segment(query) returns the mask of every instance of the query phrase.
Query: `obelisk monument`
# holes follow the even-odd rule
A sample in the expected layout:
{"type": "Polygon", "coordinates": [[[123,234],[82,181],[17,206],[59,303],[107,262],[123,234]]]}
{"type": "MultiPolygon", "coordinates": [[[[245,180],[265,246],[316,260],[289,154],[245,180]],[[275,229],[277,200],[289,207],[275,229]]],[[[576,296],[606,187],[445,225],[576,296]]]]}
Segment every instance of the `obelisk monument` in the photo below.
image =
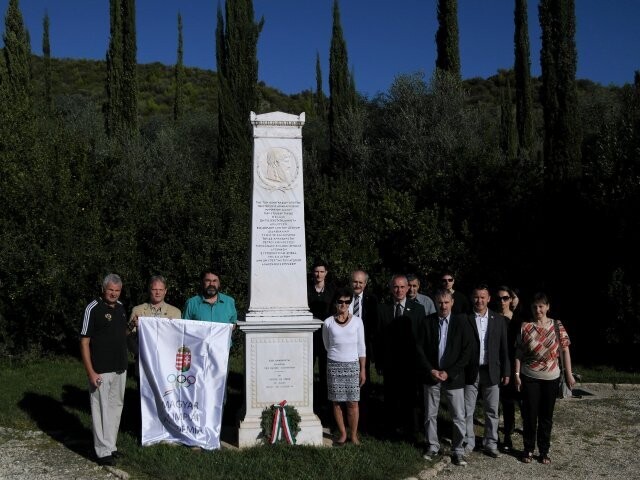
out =
{"type": "Polygon", "coordinates": [[[244,322],[238,323],[245,336],[245,416],[240,425],[238,437],[240,447],[254,446],[264,441],[260,424],[263,409],[284,400],[296,408],[301,418],[296,444],[322,445],[322,425],[313,411],[313,332],[321,327],[321,322],[313,319],[308,307],[307,288],[302,149],[302,129],[306,114],[294,115],[278,112],[257,115],[251,112],[254,139],[253,162],[252,217],[249,309],[244,322]]]}

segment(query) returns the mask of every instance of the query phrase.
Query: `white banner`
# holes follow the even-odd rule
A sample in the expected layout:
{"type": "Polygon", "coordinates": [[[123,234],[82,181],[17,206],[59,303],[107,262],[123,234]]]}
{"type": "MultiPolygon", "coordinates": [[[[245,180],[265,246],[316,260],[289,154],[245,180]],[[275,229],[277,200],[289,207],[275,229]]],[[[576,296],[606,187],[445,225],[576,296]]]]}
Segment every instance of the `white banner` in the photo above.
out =
{"type": "Polygon", "coordinates": [[[140,385],[142,420],[142,445],[146,446],[163,441],[176,442],[209,450],[220,448],[220,437],[224,396],[226,385],[229,352],[231,341],[232,325],[212,322],[145,317],[140,317],[138,326],[140,350],[140,385]]]}

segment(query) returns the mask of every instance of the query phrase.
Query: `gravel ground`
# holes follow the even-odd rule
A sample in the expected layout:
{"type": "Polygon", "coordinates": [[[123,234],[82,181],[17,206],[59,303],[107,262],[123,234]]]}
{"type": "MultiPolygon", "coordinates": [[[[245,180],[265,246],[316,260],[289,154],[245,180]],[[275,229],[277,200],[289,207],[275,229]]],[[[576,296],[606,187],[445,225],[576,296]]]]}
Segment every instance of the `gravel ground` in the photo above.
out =
{"type": "MultiPolygon", "coordinates": [[[[640,478],[640,466],[635,461],[635,455],[640,449],[640,385],[582,384],[575,390],[584,394],[582,399],[560,400],[556,405],[552,438],[551,465],[543,465],[535,461],[527,465],[520,462],[517,457],[505,455],[495,460],[476,452],[468,457],[468,467],[457,467],[451,464],[447,456],[434,466],[417,473],[415,479],[439,478],[448,479],[488,479],[497,480],[517,478],[521,480],[538,480],[550,478],[573,479],[594,479],[610,478],[630,480],[640,478]]],[[[115,468],[98,466],[92,461],[76,453],[42,432],[36,431],[25,432],[0,427],[0,479],[56,480],[71,479],[81,480],[114,478],[127,479],[128,473],[115,468]]],[[[513,440],[515,449],[522,449],[521,437],[517,436],[513,440]]]]}
{"type": "Polygon", "coordinates": [[[0,479],[57,480],[81,480],[127,478],[126,473],[115,469],[111,472],[99,466],[94,462],[74,452],[62,444],[40,431],[23,431],[0,427],[0,479]]]}
{"type": "Polygon", "coordinates": [[[583,393],[582,398],[561,400],[556,403],[550,455],[552,462],[549,466],[537,462],[537,456],[531,464],[520,463],[518,455],[522,449],[522,438],[518,434],[514,439],[514,448],[518,450],[515,456],[502,454],[497,460],[476,452],[467,457],[469,465],[465,467],[454,466],[447,457],[433,468],[422,471],[414,478],[461,479],[487,479],[498,480],[515,478],[519,480],[564,479],[620,479],[631,480],[640,478],[640,466],[635,460],[635,455],[640,449],[640,385],[629,385],[583,384],[576,387],[573,393],[583,393]]]}

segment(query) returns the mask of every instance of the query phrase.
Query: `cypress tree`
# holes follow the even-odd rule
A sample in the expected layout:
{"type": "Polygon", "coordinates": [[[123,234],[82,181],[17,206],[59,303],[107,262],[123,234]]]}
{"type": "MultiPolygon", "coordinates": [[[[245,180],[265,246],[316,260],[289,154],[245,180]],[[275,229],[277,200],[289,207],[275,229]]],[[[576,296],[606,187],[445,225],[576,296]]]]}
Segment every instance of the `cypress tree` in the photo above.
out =
{"type": "Polygon", "coordinates": [[[121,0],[110,0],[110,36],[109,47],[106,57],[106,63],[107,73],[105,86],[106,94],[106,101],[104,105],[105,129],[109,136],[115,136],[123,131],[123,119],[121,115],[122,101],[123,50],[122,25],[122,17],[121,0]]]}
{"type": "Polygon", "coordinates": [[[577,89],[575,80],[577,60],[575,41],[575,7],[574,0],[540,0],[539,13],[542,35],[541,65],[542,69],[542,101],[545,127],[544,146],[544,164],[549,186],[557,190],[563,189],[567,182],[572,183],[581,177],[581,159],[580,155],[581,135],[578,123],[577,89]]]}
{"type": "Polygon", "coordinates": [[[49,115],[53,110],[52,88],[51,71],[51,56],[49,32],[50,21],[48,13],[46,11],[43,21],[43,41],[42,46],[43,54],[44,76],[44,93],[45,109],[49,115]]]}
{"type": "Polygon", "coordinates": [[[10,0],[5,18],[5,31],[3,35],[4,47],[3,51],[4,57],[4,78],[3,82],[5,91],[7,105],[14,110],[21,107],[27,107],[31,101],[31,51],[28,31],[25,28],[18,0],[10,0]]]}
{"type": "Polygon", "coordinates": [[[244,174],[242,178],[248,178],[252,144],[252,135],[249,112],[257,110],[257,83],[258,77],[257,42],[264,20],[254,23],[254,12],[252,0],[226,0],[224,22],[220,8],[218,6],[218,22],[216,32],[216,56],[218,64],[219,96],[219,141],[218,146],[219,162],[223,165],[234,162],[241,166],[244,174]]]}
{"type": "Polygon", "coordinates": [[[181,14],[178,12],[178,37],[177,60],[175,67],[174,74],[175,90],[173,116],[175,122],[180,119],[183,113],[184,107],[184,95],[183,90],[185,75],[183,61],[183,27],[181,14]]]}
{"type": "Polygon", "coordinates": [[[516,155],[517,147],[516,149],[517,143],[515,127],[513,116],[513,109],[510,83],[507,72],[505,75],[505,85],[501,88],[500,95],[500,148],[504,155],[508,159],[513,159],[516,155]]]}
{"type": "Polygon", "coordinates": [[[138,126],[137,109],[137,53],[135,19],[135,0],[110,0],[110,41],[106,59],[107,75],[105,88],[107,100],[104,106],[105,122],[105,128],[108,136],[118,136],[123,134],[136,135],[138,126]]]}
{"type": "Polygon", "coordinates": [[[138,130],[138,114],[137,101],[138,93],[137,70],[137,52],[136,29],[135,0],[122,0],[121,6],[122,10],[122,34],[123,38],[122,43],[122,63],[123,69],[121,94],[122,92],[122,114],[124,126],[129,134],[136,134],[138,130]]]}
{"type": "Polygon", "coordinates": [[[219,171],[216,175],[215,188],[224,192],[225,201],[220,204],[217,212],[219,220],[218,241],[217,251],[212,255],[220,258],[221,268],[225,268],[234,279],[240,290],[247,285],[246,259],[248,254],[250,215],[250,187],[253,138],[249,112],[257,110],[257,40],[264,21],[254,22],[253,0],[226,0],[224,20],[219,6],[216,33],[216,56],[218,64],[218,125],[219,129],[218,148],[219,171]]]}
{"type": "Polygon", "coordinates": [[[342,157],[338,143],[338,130],[352,107],[355,96],[354,87],[349,75],[347,50],[341,25],[338,1],[334,0],[333,11],[333,24],[330,51],[330,61],[329,84],[330,93],[329,116],[330,166],[335,172],[343,165],[348,161],[342,157]]]}
{"type": "Polygon", "coordinates": [[[439,24],[436,34],[436,43],[437,49],[436,68],[443,70],[459,78],[461,77],[461,70],[459,48],[459,34],[457,14],[457,0],[438,0],[437,11],[438,24],[439,24]]]}
{"type": "Polygon", "coordinates": [[[316,57],[316,84],[315,105],[316,115],[321,118],[324,118],[326,113],[325,108],[325,96],[323,92],[322,77],[321,66],[320,61],[319,52],[317,52],[316,57]]]}
{"type": "Polygon", "coordinates": [[[515,73],[516,117],[519,156],[530,157],[533,144],[533,105],[530,66],[530,53],[528,27],[527,0],[516,0],[515,13],[514,12],[515,28],[514,40],[515,46],[515,58],[514,69],[515,73]]]}

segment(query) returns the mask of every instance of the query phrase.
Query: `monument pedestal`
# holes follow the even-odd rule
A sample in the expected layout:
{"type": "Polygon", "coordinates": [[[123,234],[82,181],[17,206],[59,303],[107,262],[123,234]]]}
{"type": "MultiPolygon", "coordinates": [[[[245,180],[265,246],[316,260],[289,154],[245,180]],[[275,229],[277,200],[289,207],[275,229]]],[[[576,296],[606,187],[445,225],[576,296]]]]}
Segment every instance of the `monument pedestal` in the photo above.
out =
{"type": "Polygon", "coordinates": [[[270,320],[238,322],[239,328],[245,333],[245,377],[246,381],[245,398],[245,415],[238,432],[239,448],[255,446],[265,441],[260,423],[263,409],[284,400],[296,408],[301,418],[299,425],[301,429],[296,438],[296,444],[323,446],[323,432],[321,422],[313,411],[313,331],[321,327],[322,322],[315,320],[310,316],[296,320],[286,319],[270,320]]]}

